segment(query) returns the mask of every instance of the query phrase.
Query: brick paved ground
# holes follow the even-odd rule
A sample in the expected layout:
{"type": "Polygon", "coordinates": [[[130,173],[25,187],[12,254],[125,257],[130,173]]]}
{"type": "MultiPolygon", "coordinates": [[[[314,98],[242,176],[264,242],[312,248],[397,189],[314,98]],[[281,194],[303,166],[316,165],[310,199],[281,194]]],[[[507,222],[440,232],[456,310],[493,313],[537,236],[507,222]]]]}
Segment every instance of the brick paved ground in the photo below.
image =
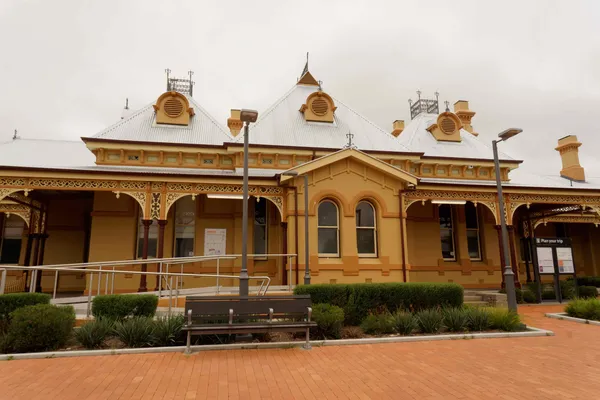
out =
{"type": "Polygon", "coordinates": [[[209,352],[186,356],[179,353],[13,361],[0,362],[0,399],[289,399],[558,399],[594,399],[600,397],[600,327],[544,318],[541,311],[560,311],[561,307],[521,307],[528,324],[555,331],[556,337],[475,340],[350,346],[315,348],[311,351],[296,349],[252,350],[209,352]]]}

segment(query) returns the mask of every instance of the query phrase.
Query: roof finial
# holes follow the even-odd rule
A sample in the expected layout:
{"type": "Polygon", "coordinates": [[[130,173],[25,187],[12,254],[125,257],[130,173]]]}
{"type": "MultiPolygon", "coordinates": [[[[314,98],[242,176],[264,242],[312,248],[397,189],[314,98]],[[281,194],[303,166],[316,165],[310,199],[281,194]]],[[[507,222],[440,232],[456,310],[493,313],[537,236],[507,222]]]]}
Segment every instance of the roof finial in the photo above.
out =
{"type": "Polygon", "coordinates": [[[440,101],[439,100],[439,93],[437,90],[434,94],[436,98],[436,102],[440,101]]]}
{"type": "Polygon", "coordinates": [[[129,110],[128,102],[128,98],[126,98],[126,103],[124,108],[125,110],[129,110]]]}
{"type": "Polygon", "coordinates": [[[448,112],[450,111],[449,106],[449,101],[445,101],[444,103],[446,106],[446,107],[445,111],[448,112]]]}
{"type": "Polygon", "coordinates": [[[307,51],[306,56],[306,62],[303,70],[301,74],[301,78],[308,72],[309,54],[307,51]]]}
{"type": "Polygon", "coordinates": [[[194,82],[192,81],[192,77],[194,74],[195,73],[191,70],[188,71],[189,81],[189,86],[190,96],[193,96],[193,88],[194,82]]]}
{"type": "Polygon", "coordinates": [[[14,130],[13,138],[12,138],[13,140],[18,139],[17,133],[17,129],[14,130]]]}
{"type": "Polygon", "coordinates": [[[320,80],[318,81],[319,91],[322,91],[322,81],[320,80]]]}
{"type": "Polygon", "coordinates": [[[418,89],[416,93],[418,94],[418,99],[419,101],[421,97],[421,93],[423,93],[419,90],[418,89]]]}
{"type": "Polygon", "coordinates": [[[343,147],[348,148],[353,148],[354,146],[352,140],[354,136],[351,132],[350,130],[346,135],[347,139],[348,137],[348,143],[343,147]]]}

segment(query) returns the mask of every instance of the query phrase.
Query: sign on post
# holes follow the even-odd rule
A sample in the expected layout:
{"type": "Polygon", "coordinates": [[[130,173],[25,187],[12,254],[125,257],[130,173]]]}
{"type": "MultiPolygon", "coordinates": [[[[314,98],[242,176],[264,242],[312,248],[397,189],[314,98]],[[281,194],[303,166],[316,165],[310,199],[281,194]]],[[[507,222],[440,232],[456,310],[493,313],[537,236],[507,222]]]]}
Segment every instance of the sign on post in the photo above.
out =
{"type": "Polygon", "coordinates": [[[537,297],[541,303],[541,282],[540,275],[552,275],[554,279],[554,284],[556,299],[562,303],[562,293],[560,287],[560,275],[571,274],[573,275],[576,291],[576,274],[572,251],[570,238],[535,238],[534,243],[534,252],[536,257],[534,257],[536,279],[539,283],[537,297]]]}

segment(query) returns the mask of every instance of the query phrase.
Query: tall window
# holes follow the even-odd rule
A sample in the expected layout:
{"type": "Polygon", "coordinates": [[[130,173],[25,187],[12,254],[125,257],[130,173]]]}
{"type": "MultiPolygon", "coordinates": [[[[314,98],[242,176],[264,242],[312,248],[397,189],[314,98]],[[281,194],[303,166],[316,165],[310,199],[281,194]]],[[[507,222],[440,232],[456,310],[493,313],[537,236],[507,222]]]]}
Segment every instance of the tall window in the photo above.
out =
{"type": "Polygon", "coordinates": [[[175,257],[189,257],[194,255],[195,230],[196,208],[195,202],[191,196],[186,196],[176,202],[175,207],[174,254],[175,257]]]}
{"type": "Polygon", "coordinates": [[[444,260],[456,260],[453,227],[452,209],[450,205],[444,204],[439,206],[439,214],[440,234],[442,251],[442,255],[444,260]]]}
{"type": "Polygon", "coordinates": [[[480,236],[478,216],[477,209],[473,203],[467,202],[465,205],[466,227],[467,229],[467,239],[469,256],[471,260],[481,260],[481,255],[480,236]]]}
{"type": "Polygon", "coordinates": [[[356,208],[357,247],[359,256],[370,256],[377,257],[376,234],[376,225],[375,210],[372,204],[365,201],[360,201],[356,208]]]}
{"type": "Polygon", "coordinates": [[[318,251],[320,256],[339,257],[339,224],[338,207],[331,201],[327,200],[320,203],[318,207],[318,251]]]}
{"type": "Polygon", "coordinates": [[[9,217],[5,217],[4,222],[2,235],[0,237],[0,264],[18,264],[20,257],[23,231],[25,224],[23,219],[16,215],[10,215],[9,217]]]}
{"type": "MultiPolygon", "coordinates": [[[[148,258],[156,258],[157,254],[158,228],[158,224],[156,220],[152,220],[152,222],[149,228],[148,243],[148,258]]],[[[141,211],[140,213],[138,223],[138,230],[137,253],[137,258],[142,258],[143,256],[144,227],[143,224],[141,211]]]]}
{"type": "Polygon", "coordinates": [[[268,235],[267,222],[268,224],[267,215],[267,200],[261,200],[260,202],[258,198],[255,202],[254,215],[254,254],[268,254],[268,235]]]}

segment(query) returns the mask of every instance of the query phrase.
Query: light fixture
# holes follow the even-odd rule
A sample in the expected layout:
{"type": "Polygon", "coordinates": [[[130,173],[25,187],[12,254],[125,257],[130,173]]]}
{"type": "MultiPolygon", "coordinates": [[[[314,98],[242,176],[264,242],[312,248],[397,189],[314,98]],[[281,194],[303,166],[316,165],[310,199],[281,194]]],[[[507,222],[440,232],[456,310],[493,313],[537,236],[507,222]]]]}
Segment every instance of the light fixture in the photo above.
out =
{"type": "Polygon", "coordinates": [[[466,204],[466,201],[464,200],[432,200],[431,203],[434,204],[445,205],[462,205],[466,204]]]}
{"type": "Polygon", "coordinates": [[[214,199],[226,199],[241,200],[243,199],[243,195],[222,194],[207,194],[207,198],[214,199]]]}
{"type": "Polygon", "coordinates": [[[258,117],[258,111],[249,109],[242,109],[240,112],[240,120],[243,122],[252,123],[256,122],[256,121],[258,117]]]}
{"type": "Polygon", "coordinates": [[[502,132],[498,135],[501,139],[503,141],[505,141],[518,134],[522,132],[522,129],[516,128],[509,128],[502,132]]]}

